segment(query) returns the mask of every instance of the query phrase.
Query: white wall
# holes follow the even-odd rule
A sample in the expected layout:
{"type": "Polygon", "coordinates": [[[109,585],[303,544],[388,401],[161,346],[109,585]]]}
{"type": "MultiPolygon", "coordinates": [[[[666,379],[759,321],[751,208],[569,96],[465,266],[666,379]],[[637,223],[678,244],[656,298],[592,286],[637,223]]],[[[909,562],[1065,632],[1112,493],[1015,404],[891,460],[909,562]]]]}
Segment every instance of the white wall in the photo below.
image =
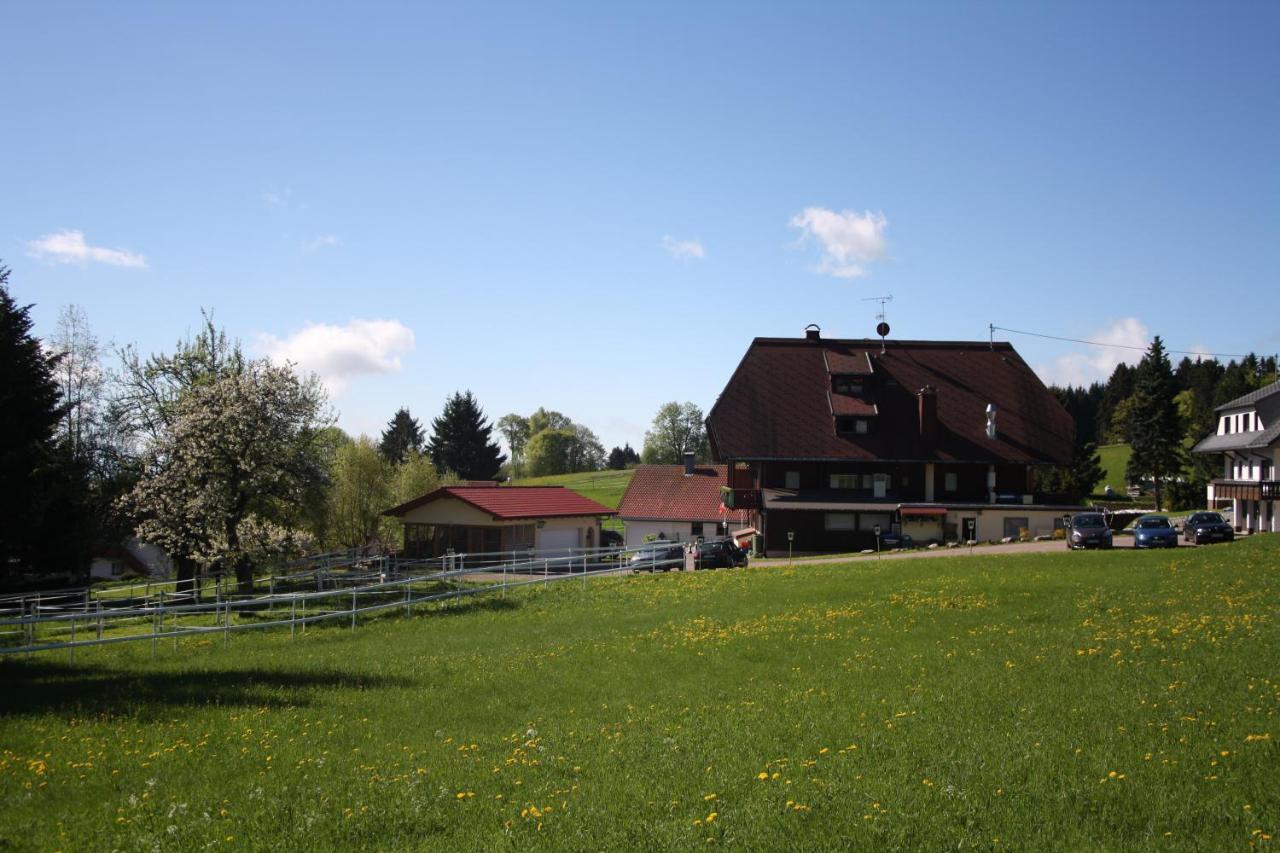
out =
{"type": "MultiPolygon", "coordinates": [[[[667,540],[674,542],[690,542],[696,538],[691,531],[692,522],[622,519],[625,526],[625,544],[627,548],[639,547],[651,538],[656,538],[660,532],[667,540]]],[[[723,531],[719,519],[708,519],[703,522],[702,538],[709,539],[720,537],[723,531]]],[[[730,523],[731,530],[746,525],[737,525],[730,523]]]]}
{"type": "Polygon", "coordinates": [[[975,510],[949,510],[946,521],[956,524],[957,536],[963,536],[962,518],[975,518],[977,523],[977,541],[1000,541],[1004,536],[1004,522],[1006,518],[1026,518],[1030,536],[1051,534],[1054,529],[1054,521],[1063,517],[1065,511],[1043,510],[1036,510],[1011,504],[1008,508],[975,510]]]}

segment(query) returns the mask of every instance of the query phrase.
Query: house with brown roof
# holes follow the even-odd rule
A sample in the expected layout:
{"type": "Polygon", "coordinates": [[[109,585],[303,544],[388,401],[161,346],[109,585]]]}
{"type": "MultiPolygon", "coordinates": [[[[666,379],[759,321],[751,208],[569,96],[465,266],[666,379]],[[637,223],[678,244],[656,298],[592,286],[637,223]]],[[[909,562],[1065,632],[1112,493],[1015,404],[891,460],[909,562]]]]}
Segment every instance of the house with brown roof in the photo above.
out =
{"type": "Polygon", "coordinates": [[[562,486],[500,486],[496,483],[471,483],[466,485],[444,486],[384,512],[386,516],[399,518],[404,524],[404,555],[412,557],[437,557],[452,551],[459,554],[492,554],[528,550],[566,554],[574,550],[599,548],[602,518],[616,515],[616,511],[562,486]]]}
{"type": "Polygon", "coordinates": [[[706,418],[713,458],[726,467],[725,504],[731,509],[748,511],[769,552],[814,552],[859,550],[876,546],[876,532],[911,535],[916,543],[998,539],[1051,532],[1073,508],[1064,496],[1036,493],[1036,470],[1070,463],[1075,432],[1071,417],[1009,343],[824,339],[815,325],[801,338],[755,338],[706,418]]]}
{"type": "Polygon", "coordinates": [[[717,537],[745,526],[748,510],[728,510],[723,504],[722,488],[727,481],[728,469],[726,465],[699,465],[694,463],[693,454],[688,453],[684,465],[641,465],[636,468],[619,505],[618,516],[625,526],[625,543],[628,548],[638,547],[648,541],[660,539],[676,542],[689,542],[717,537]]]}

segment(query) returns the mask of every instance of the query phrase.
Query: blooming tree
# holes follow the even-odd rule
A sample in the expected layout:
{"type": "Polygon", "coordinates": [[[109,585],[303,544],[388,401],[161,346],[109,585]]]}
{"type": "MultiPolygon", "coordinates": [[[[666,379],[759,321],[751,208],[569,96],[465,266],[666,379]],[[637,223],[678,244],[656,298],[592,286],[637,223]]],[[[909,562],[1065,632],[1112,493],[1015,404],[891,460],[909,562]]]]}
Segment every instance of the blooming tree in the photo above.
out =
{"type": "Polygon", "coordinates": [[[277,366],[265,361],[248,361],[235,370],[188,387],[174,407],[167,426],[158,432],[147,453],[147,473],[125,500],[139,520],[138,536],[167,550],[173,557],[220,566],[235,573],[243,593],[251,592],[254,562],[271,553],[282,554],[299,545],[299,537],[288,532],[315,491],[322,486],[327,475],[319,436],[325,424],[325,394],[316,379],[301,380],[289,366],[277,366]]]}

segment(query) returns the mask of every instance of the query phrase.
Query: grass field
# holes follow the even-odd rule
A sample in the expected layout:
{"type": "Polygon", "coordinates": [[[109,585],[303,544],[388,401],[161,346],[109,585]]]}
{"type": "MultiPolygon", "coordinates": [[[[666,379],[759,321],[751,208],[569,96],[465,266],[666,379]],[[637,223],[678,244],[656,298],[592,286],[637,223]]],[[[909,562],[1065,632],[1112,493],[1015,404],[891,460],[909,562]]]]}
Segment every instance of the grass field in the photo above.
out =
{"type": "Polygon", "coordinates": [[[1098,449],[1101,465],[1104,471],[1104,477],[1095,487],[1094,492],[1100,494],[1104,491],[1106,486],[1110,485],[1118,495],[1122,496],[1126,494],[1126,479],[1125,474],[1129,459],[1132,451],[1127,443],[1100,445],[1098,449]]]}
{"type": "Polygon", "coordinates": [[[356,630],[318,629],[292,640],[282,632],[161,648],[154,660],[146,644],[81,651],[73,667],[63,655],[0,662],[0,847],[20,849],[373,848],[497,849],[836,848],[1217,848],[1267,844],[1280,826],[1280,579],[1280,537],[1257,537],[1230,545],[1162,553],[1106,552],[992,556],[652,575],[562,584],[410,619],[392,618],[356,630]]]}
{"type": "Polygon", "coordinates": [[[549,485],[562,485],[613,509],[617,508],[634,472],[633,469],[611,470],[522,479],[513,481],[513,485],[522,486],[549,485]]]}

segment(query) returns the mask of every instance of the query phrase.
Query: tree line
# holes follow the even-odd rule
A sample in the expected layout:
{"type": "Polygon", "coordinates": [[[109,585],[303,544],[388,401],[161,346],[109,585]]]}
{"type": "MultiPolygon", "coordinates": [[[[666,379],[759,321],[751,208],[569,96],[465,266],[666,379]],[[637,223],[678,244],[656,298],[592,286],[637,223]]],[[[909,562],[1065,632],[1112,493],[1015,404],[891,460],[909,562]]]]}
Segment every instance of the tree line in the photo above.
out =
{"type": "Polygon", "coordinates": [[[470,390],[450,395],[427,433],[406,407],[395,412],[378,439],[349,436],[337,427],[323,387],[315,376],[302,376],[291,366],[249,357],[206,313],[197,332],[177,341],[170,351],[144,355],[134,346],[103,346],[81,308],[63,308],[54,334],[43,343],[32,334],[31,307],[18,305],[9,292],[9,270],[0,264],[0,475],[7,486],[0,494],[0,578],[84,573],[96,547],[118,545],[131,535],[162,548],[174,562],[182,587],[192,586],[202,573],[233,575],[247,592],[256,568],[321,548],[399,544],[400,524],[382,512],[443,484],[627,467],[640,461],[676,464],[686,449],[707,458],[701,411],[691,403],[663,405],[655,417],[639,455],[629,445],[606,452],[593,431],[560,413],[540,408],[528,416],[506,415],[492,426],[470,390]],[[512,452],[509,460],[493,436],[495,427],[512,452]]]}
{"type": "Polygon", "coordinates": [[[1121,362],[1106,381],[1083,386],[1049,386],[1076,423],[1076,456],[1071,468],[1051,475],[1057,478],[1051,485],[1066,486],[1082,495],[1090,494],[1102,475],[1095,450],[1099,444],[1128,443],[1132,450],[1125,480],[1151,483],[1159,508],[1165,503],[1166,491],[1173,508],[1194,508],[1203,505],[1207,481],[1221,472],[1221,455],[1188,453],[1193,444],[1217,430],[1216,407],[1277,380],[1277,358],[1252,355],[1223,363],[1214,358],[1184,356],[1174,368],[1161,338],[1157,335],[1139,363],[1133,366],[1121,362]]]}

